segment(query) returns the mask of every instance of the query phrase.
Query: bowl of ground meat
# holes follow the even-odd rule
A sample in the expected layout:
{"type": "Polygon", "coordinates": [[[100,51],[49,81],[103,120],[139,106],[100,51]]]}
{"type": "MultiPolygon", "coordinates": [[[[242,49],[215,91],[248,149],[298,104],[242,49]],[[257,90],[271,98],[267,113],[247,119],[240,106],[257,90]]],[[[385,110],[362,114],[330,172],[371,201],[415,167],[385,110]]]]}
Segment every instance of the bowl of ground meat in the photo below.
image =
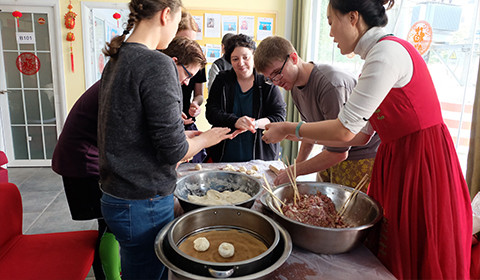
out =
{"type": "Polygon", "coordinates": [[[299,182],[297,185],[299,196],[294,202],[294,189],[290,183],[278,186],[273,192],[284,204],[277,203],[271,196],[267,196],[266,203],[273,212],[274,219],[284,226],[290,234],[294,244],[315,253],[330,254],[336,254],[348,252],[363,242],[367,234],[383,217],[383,211],[379,203],[365,193],[360,192],[348,203],[343,215],[339,216],[338,212],[355,189],[343,185],[321,182],[299,182]],[[277,204],[282,208],[280,213],[277,204]]]}

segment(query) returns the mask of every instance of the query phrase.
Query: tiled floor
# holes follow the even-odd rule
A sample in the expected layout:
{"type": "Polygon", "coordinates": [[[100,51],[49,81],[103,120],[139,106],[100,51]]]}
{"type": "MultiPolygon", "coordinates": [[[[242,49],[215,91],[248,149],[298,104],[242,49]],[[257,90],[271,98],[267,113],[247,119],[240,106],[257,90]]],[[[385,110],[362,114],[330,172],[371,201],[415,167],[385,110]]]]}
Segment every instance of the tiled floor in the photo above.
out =
{"type": "MultiPolygon", "coordinates": [[[[20,191],[22,197],[23,209],[23,230],[24,234],[30,234],[85,230],[97,229],[97,223],[95,220],[87,221],[75,221],[71,219],[61,177],[55,173],[49,168],[8,168],[9,182],[16,184],[20,191]]],[[[86,279],[88,280],[95,280],[92,269],[86,279]]]]}

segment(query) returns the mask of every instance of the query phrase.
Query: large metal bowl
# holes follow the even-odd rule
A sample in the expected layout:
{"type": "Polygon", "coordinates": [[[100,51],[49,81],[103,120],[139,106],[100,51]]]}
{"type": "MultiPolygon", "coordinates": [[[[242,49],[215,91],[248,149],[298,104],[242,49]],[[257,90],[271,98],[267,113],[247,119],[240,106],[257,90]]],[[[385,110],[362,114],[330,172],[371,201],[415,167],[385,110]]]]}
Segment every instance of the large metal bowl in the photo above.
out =
{"type": "Polygon", "coordinates": [[[256,199],[260,194],[262,189],[261,182],[257,179],[248,175],[238,172],[216,171],[199,171],[187,175],[178,179],[174,193],[184,211],[187,212],[201,207],[212,206],[195,203],[188,200],[188,195],[205,196],[208,190],[213,189],[220,192],[225,191],[232,191],[239,190],[248,193],[251,197],[250,199],[234,204],[236,206],[240,206],[248,208],[252,207],[256,199]]]}
{"type": "Polygon", "coordinates": [[[214,207],[204,207],[190,212],[176,219],[160,231],[155,242],[155,250],[158,257],[167,267],[175,273],[191,279],[229,278],[236,279],[255,279],[263,277],[269,274],[277,268],[287,259],[291,252],[292,246],[290,237],[286,231],[272,219],[256,211],[242,207],[226,206],[218,206],[214,207]],[[212,262],[200,260],[181,251],[178,247],[185,239],[194,234],[211,230],[223,230],[225,229],[236,229],[250,234],[264,242],[268,249],[263,253],[253,258],[237,262],[212,262]]]}
{"type": "MultiPolygon", "coordinates": [[[[383,213],[382,209],[378,202],[364,193],[360,191],[354,200],[350,202],[343,216],[344,220],[353,225],[353,227],[343,228],[329,228],[310,225],[299,222],[289,218],[280,213],[275,206],[271,197],[267,197],[266,202],[268,206],[274,213],[274,218],[287,229],[291,236],[293,243],[298,246],[316,253],[329,254],[336,254],[346,252],[354,248],[364,240],[368,231],[383,218],[383,213]]],[[[336,184],[320,182],[302,182],[297,184],[300,194],[315,194],[319,192],[328,196],[334,203],[337,211],[339,211],[343,204],[355,189],[345,186],[336,184]]],[[[289,183],[278,186],[273,192],[281,201],[288,200],[290,201],[293,196],[293,189],[289,183]]]]}

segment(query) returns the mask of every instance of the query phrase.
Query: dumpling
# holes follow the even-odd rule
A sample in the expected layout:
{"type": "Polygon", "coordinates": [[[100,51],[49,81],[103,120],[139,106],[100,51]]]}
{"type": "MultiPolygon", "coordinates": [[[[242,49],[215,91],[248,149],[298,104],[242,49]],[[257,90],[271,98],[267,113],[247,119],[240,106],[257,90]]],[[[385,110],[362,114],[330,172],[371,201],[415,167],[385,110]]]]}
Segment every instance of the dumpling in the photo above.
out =
{"type": "Polygon", "coordinates": [[[219,254],[224,258],[229,258],[233,256],[235,251],[233,244],[226,242],[224,242],[219,245],[218,250],[219,254]]]}
{"type": "Polygon", "coordinates": [[[210,244],[207,238],[203,237],[198,237],[200,238],[197,238],[193,241],[194,247],[195,250],[201,252],[208,250],[210,244]]]}

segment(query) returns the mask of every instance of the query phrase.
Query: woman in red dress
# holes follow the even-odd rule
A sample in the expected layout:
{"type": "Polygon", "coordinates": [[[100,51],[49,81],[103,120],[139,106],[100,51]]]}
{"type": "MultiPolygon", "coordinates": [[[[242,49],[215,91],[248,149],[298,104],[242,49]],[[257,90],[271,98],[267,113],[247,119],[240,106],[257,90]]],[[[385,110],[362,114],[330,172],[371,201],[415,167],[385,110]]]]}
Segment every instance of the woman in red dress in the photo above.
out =
{"type": "Polygon", "coordinates": [[[356,53],[365,61],[357,86],[336,120],[332,120],[313,123],[284,123],[268,124],[263,138],[267,143],[280,141],[284,139],[308,141],[315,140],[325,145],[352,146],[367,143],[374,130],[378,133],[382,142],[378,149],[368,194],[380,202],[384,210],[384,218],[379,236],[377,256],[397,278],[469,279],[472,226],[472,213],[468,191],[450,134],[443,120],[437,95],[426,64],[416,49],[410,43],[385,33],[382,28],[387,22],[384,5],[393,6],[393,0],[375,0],[353,1],[330,0],[327,16],[331,29],[330,33],[342,54],[356,53]]]}

